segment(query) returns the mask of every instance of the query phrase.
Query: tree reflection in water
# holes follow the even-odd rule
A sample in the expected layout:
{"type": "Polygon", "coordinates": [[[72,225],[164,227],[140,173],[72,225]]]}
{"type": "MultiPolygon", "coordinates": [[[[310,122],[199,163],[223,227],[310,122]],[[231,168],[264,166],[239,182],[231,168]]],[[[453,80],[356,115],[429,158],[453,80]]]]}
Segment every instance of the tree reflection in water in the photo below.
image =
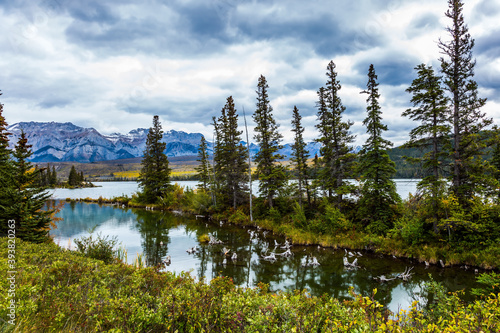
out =
{"type": "Polygon", "coordinates": [[[428,281],[430,272],[436,281],[441,282],[451,291],[466,288],[477,287],[472,270],[466,271],[455,268],[443,269],[437,266],[426,267],[422,264],[401,259],[394,259],[364,252],[362,256],[357,256],[359,268],[347,270],[343,263],[344,251],[327,248],[296,246],[290,247],[293,257],[278,256],[286,250],[278,246],[275,250],[275,240],[282,245],[284,238],[264,234],[262,230],[237,227],[226,223],[222,225],[161,212],[119,208],[95,204],[73,203],[64,207],[58,215],[66,220],[59,222],[59,228],[51,232],[58,243],[65,244],[70,239],[83,235],[94,226],[104,235],[117,236],[129,252],[129,263],[136,251],[143,252],[147,265],[158,265],[165,256],[171,255],[172,264],[164,269],[177,272],[189,271],[198,278],[206,277],[207,281],[219,275],[230,276],[237,285],[253,288],[260,282],[269,283],[271,291],[284,290],[306,290],[312,295],[320,296],[326,293],[340,299],[349,297],[348,291],[350,286],[354,286],[354,291],[365,296],[371,295],[374,288],[378,289],[375,299],[390,306],[392,311],[398,311],[398,304],[406,305],[410,304],[414,293],[419,291],[424,281],[428,281]],[[406,283],[399,279],[381,283],[373,278],[382,275],[391,277],[415,265],[412,279],[406,283]],[[202,234],[211,234],[224,242],[219,245],[201,244],[198,240],[202,234]],[[301,266],[302,261],[311,260],[314,255],[321,266],[301,266]],[[263,261],[263,255],[269,255],[273,250],[276,254],[276,261],[263,261]],[[195,246],[199,249],[196,254],[188,254],[186,250],[195,246]],[[221,252],[224,247],[230,251],[225,255],[221,252]],[[237,253],[237,260],[231,260],[233,253],[237,253]],[[251,239],[252,230],[255,236],[251,239]]]}

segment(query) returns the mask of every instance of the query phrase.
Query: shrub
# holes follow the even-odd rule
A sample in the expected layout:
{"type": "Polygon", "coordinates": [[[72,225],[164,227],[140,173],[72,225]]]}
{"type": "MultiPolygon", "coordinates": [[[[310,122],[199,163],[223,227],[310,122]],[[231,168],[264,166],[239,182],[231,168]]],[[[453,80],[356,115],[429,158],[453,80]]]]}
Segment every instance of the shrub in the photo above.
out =
{"type": "Polygon", "coordinates": [[[327,203],[325,206],[325,212],[322,219],[325,224],[326,232],[333,234],[339,232],[343,232],[347,231],[352,228],[352,224],[344,215],[339,209],[332,204],[327,203]]]}
{"type": "Polygon", "coordinates": [[[293,212],[291,216],[292,222],[293,222],[295,227],[302,228],[306,227],[307,223],[305,212],[302,206],[297,202],[293,205],[293,212]]]}
{"type": "Polygon", "coordinates": [[[117,255],[117,250],[115,250],[115,246],[117,245],[118,241],[117,237],[115,236],[110,239],[109,240],[109,236],[103,237],[99,232],[94,240],[92,233],[87,237],[82,237],[79,239],[74,239],[77,247],[77,251],[90,258],[101,260],[106,263],[110,263],[114,262],[117,255]]]}
{"type": "Polygon", "coordinates": [[[233,212],[228,218],[228,222],[234,223],[237,224],[244,224],[248,221],[248,217],[242,210],[238,209],[234,211],[233,212]]]}
{"type": "Polygon", "coordinates": [[[394,227],[391,231],[392,236],[400,237],[409,245],[415,245],[423,241],[424,235],[424,225],[423,221],[416,216],[408,215],[404,215],[395,221],[394,227]]]}

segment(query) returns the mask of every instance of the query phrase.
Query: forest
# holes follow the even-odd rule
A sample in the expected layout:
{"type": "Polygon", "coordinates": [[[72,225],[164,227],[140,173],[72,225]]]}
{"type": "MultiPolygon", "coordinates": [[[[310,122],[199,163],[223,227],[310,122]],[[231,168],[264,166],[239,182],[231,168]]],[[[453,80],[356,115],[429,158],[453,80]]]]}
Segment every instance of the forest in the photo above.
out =
{"type": "MultiPolygon", "coordinates": [[[[464,265],[497,270],[500,253],[500,131],[481,109],[487,101],[479,96],[477,83],[474,79],[473,40],[464,21],[461,0],[449,0],[447,37],[438,43],[442,55],[439,72],[425,64],[415,64],[416,77],[407,89],[411,106],[401,114],[415,122],[402,154],[388,155],[393,143],[383,137],[388,128],[383,122],[378,79],[373,63],[367,70],[366,88],[361,92],[366,98],[366,116],[363,123],[369,136],[359,153],[353,153],[354,137],[350,130],[352,123],[344,118],[345,107],[339,96],[341,85],[334,60],[327,64],[325,85],[317,90],[317,142],[321,143],[320,156],[310,156],[305,147],[301,114],[297,106],[290,110],[294,141],[291,167],[284,165],[279,151],[283,137],[273,114],[268,84],[264,74],[259,77],[256,89],[256,107],[251,117],[255,125],[253,139],[260,149],[252,161],[243,141],[249,142],[248,132],[238,127],[239,115],[232,96],[227,97],[220,114],[212,118],[215,140],[213,159],[209,159],[205,138],[200,141],[197,171],[199,182],[196,191],[173,184],[159,117],[155,115],[149,133],[138,179],[141,191],[131,197],[112,198],[124,205],[186,211],[237,224],[257,226],[285,236],[294,244],[317,244],[336,248],[361,249],[416,259],[427,264],[464,265]],[[420,169],[418,192],[406,200],[401,200],[394,184],[396,159],[420,169]],[[250,186],[252,179],[259,179],[258,192],[250,186]],[[359,185],[355,185],[348,179],[357,179],[359,185]]],[[[230,278],[220,277],[207,284],[193,281],[188,275],[161,274],[154,268],[134,268],[111,256],[109,263],[61,249],[51,242],[48,231],[55,226],[57,207],[43,208],[50,196],[44,187],[37,184],[42,171],[29,162],[30,146],[23,132],[13,151],[9,150],[7,127],[0,103],[0,235],[6,236],[14,226],[19,256],[19,319],[19,328],[35,327],[35,331],[67,330],[76,331],[132,330],[155,331],[224,331],[228,326],[233,331],[290,330],[308,332],[312,330],[407,331],[498,331],[499,315],[498,296],[493,293],[500,284],[500,276],[494,272],[480,276],[487,287],[473,304],[464,304],[457,294],[447,295],[439,285],[430,283],[427,287],[435,296],[423,310],[415,304],[408,311],[391,317],[372,297],[352,294],[352,300],[343,302],[327,297],[309,297],[303,292],[269,294],[265,285],[246,290],[235,287],[230,278]]],[[[8,271],[7,237],[2,238],[2,269],[8,271]]],[[[6,317],[8,305],[6,298],[2,301],[2,318],[6,317]]],[[[2,292],[8,291],[8,281],[1,282],[2,292]]],[[[104,250],[107,244],[94,244],[104,250]]]]}
{"type": "Polygon", "coordinates": [[[491,118],[481,111],[487,100],[478,95],[478,86],[474,78],[473,41],[463,18],[461,1],[450,1],[446,15],[450,22],[447,39],[439,40],[441,69],[437,72],[427,64],[415,65],[416,77],[406,90],[411,106],[401,114],[414,121],[415,127],[409,132],[409,140],[401,147],[390,152],[393,143],[383,137],[387,127],[383,122],[378,79],[374,64],[368,67],[366,90],[359,92],[366,96],[366,116],[363,122],[369,137],[358,154],[353,149],[354,136],[350,130],[352,123],[343,116],[346,109],[339,96],[341,86],[335,62],[331,61],[327,64],[325,85],[317,90],[317,142],[321,143],[320,156],[309,156],[303,137],[300,110],[296,107],[290,110],[294,140],[290,167],[280,162],[283,157],[278,152],[283,138],[273,114],[266,77],[261,74],[256,87],[256,108],[252,115],[255,127],[253,139],[261,150],[251,158],[243,142],[249,142],[246,115],[243,113],[245,129],[238,128],[239,116],[233,97],[229,96],[218,117],[214,116],[212,123],[215,134],[213,160],[208,157],[206,140],[202,138],[199,150],[197,171],[199,182],[197,191],[181,190],[170,182],[168,159],[163,153],[162,130],[158,116],[154,117],[149,134],[139,181],[142,192],[129,200],[133,204],[151,204],[167,208],[179,207],[226,221],[264,226],[289,236],[293,241],[304,244],[315,243],[354,248],[368,248],[434,263],[444,259],[445,265],[463,264],[492,268],[497,267],[500,250],[500,132],[491,118]],[[403,202],[397,193],[395,185],[396,169],[395,159],[400,166],[400,174],[421,178],[417,193],[403,202]],[[259,190],[249,188],[251,179],[259,179],[259,190]],[[348,179],[356,179],[359,185],[355,185],[348,179]]]}

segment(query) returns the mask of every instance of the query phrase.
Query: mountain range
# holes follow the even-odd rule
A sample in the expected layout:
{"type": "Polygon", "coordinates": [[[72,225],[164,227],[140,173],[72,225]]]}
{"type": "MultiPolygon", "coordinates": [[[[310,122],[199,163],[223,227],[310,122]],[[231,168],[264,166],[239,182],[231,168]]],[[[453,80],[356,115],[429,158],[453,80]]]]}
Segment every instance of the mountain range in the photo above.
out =
{"type": "MultiPolygon", "coordinates": [[[[126,134],[115,133],[108,135],[103,135],[93,128],[85,128],[77,126],[69,122],[65,123],[49,122],[21,122],[9,126],[7,130],[10,134],[10,147],[13,148],[23,130],[26,135],[29,143],[32,147],[31,162],[61,162],[70,161],[83,163],[141,157],[145,148],[148,129],[140,128],[133,130],[126,134]]],[[[163,140],[166,144],[165,154],[170,157],[187,156],[197,156],[198,147],[202,137],[202,133],[187,133],[180,131],[170,130],[163,133],[163,140]]],[[[319,153],[320,143],[312,142],[306,145],[311,157],[319,153]]],[[[279,152],[287,158],[291,156],[291,144],[285,144],[279,152]]],[[[250,152],[253,157],[259,148],[256,144],[250,143],[250,152]]],[[[213,146],[211,142],[207,142],[207,150],[210,155],[213,151],[213,146]]]]}

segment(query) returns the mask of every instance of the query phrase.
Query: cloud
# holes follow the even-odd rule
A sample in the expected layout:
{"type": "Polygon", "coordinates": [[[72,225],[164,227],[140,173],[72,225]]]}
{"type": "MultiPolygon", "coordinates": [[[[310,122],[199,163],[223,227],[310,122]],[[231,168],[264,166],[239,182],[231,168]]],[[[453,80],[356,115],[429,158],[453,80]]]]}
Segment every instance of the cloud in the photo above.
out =
{"type": "MultiPolygon", "coordinates": [[[[443,16],[447,3],[432,0],[331,2],[326,0],[307,2],[296,0],[184,0],[156,1],[106,0],[85,2],[73,0],[15,1],[0,1],[0,24],[2,28],[0,58],[2,101],[8,122],[31,121],[70,121],[80,126],[93,127],[104,133],[119,132],[125,133],[137,127],[149,127],[154,114],[160,115],[166,130],[199,131],[211,138],[213,129],[209,126],[213,116],[218,116],[228,96],[233,96],[243,126],[242,111],[245,107],[250,130],[254,127],[251,115],[255,108],[257,78],[262,74],[268,79],[270,101],[286,143],[291,141],[290,123],[292,107],[296,104],[303,117],[306,139],[311,142],[316,136],[316,91],[326,83],[325,70],[330,59],[336,62],[341,88],[340,95],[346,108],[345,118],[356,122],[352,129],[358,136],[357,144],[363,144],[365,130],[361,124],[366,112],[365,96],[358,93],[366,87],[368,66],[374,64],[380,86],[383,116],[389,127],[387,136],[396,143],[402,142],[413,123],[399,116],[411,98],[405,91],[415,77],[414,67],[423,62],[439,67],[438,37],[448,38],[444,29],[449,24],[443,16]]],[[[476,77],[481,95],[490,98],[485,110],[499,122],[498,106],[500,93],[500,60],[498,23],[500,12],[494,1],[477,1],[475,7],[465,3],[465,12],[472,36],[477,39],[473,57],[477,58],[476,77]]]]}

